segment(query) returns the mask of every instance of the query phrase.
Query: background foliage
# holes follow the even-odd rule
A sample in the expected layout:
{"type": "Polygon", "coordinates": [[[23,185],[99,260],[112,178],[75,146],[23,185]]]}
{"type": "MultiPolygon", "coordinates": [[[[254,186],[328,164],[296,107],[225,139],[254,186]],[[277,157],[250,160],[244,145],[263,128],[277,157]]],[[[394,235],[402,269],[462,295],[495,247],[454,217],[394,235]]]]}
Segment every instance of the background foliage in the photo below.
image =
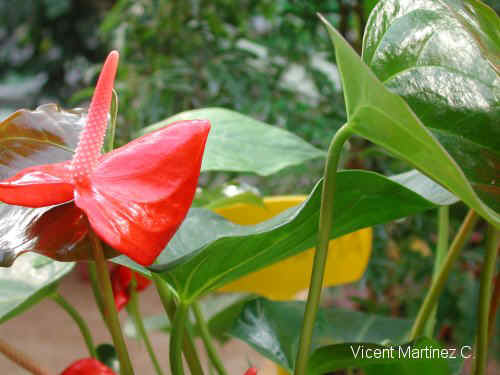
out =
{"type": "MultiPolygon", "coordinates": [[[[185,110],[211,106],[220,106],[239,111],[251,117],[288,129],[320,148],[326,149],[334,129],[338,128],[346,118],[341,90],[328,37],[315,13],[323,13],[359,51],[366,18],[377,0],[329,0],[325,1],[263,0],[254,1],[154,0],[38,0],[17,2],[15,7],[10,0],[0,0],[0,117],[19,107],[31,107],[48,102],[58,102],[65,106],[86,105],[97,68],[110,48],[120,49],[121,61],[116,87],[120,98],[118,142],[125,143],[144,127],[185,110]]],[[[325,301],[326,305],[341,301],[362,311],[375,312],[401,317],[414,316],[430,278],[435,241],[436,213],[427,213],[375,228],[374,257],[363,280],[356,286],[333,292],[325,301]]],[[[461,272],[454,272],[438,314],[441,338],[451,344],[469,342],[472,336],[475,304],[483,250],[478,231],[459,265],[461,272]]],[[[271,178],[246,176],[235,183],[258,185],[262,193],[308,193],[321,172],[321,162],[317,161],[282,172],[271,178]]],[[[390,158],[379,148],[361,140],[354,140],[346,160],[350,168],[367,168],[389,174],[400,172],[408,168],[405,164],[390,158]]],[[[233,184],[234,174],[205,173],[202,178],[203,194],[211,194],[223,184],[233,184]]],[[[452,226],[456,229],[465,212],[464,206],[458,205],[452,208],[452,226]]],[[[498,12],[500,5],[498,0],[489,0],[489,4],[498,12]]],[[[500,356],[498,344],[494,352],[500,356]]]]}

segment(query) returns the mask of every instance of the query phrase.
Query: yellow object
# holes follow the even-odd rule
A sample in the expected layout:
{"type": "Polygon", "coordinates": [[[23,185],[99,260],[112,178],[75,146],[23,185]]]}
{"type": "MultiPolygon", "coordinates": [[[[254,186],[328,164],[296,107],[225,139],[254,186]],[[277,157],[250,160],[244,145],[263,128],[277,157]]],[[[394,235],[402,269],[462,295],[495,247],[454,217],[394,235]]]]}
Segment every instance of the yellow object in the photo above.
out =
{"type": "MultiPolygon", "coordinates": [[[[310,248],[306,251],[243,277],[219,289],[223,292],[249,292],[258,294],[274,300],[290,300],[299,292],[308,288],[311,274],[314,250],[310,248]]],[[[330,286],[348,283],[356,281],[361,277],[367,265],[371,253],[372,243],[372,228],[366,228],[330,241],[324,282],[324,286],[330,286]]],[[[252,225],[269,219],[286,209],[302,203],[307,196],[276,196],[263,199],[265,207],[241,203],[214,209],[214,211],[232,222],[243,225],[252,225]]]]}

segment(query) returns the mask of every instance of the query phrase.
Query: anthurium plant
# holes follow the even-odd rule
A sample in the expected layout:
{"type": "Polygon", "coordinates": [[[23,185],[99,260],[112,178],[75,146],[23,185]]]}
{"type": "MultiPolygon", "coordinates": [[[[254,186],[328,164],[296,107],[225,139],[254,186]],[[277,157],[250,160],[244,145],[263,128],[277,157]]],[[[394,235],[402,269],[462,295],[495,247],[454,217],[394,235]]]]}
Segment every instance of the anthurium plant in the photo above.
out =
{"type": "MultiPolygon", "coordinates": [[[[194,375],[206,373],[194,340],[200,336],[209,361],[209,373],[228,374],[214,343],[235,336],[278,365],[277,370],[300,375],[360,370],[367,374],[461,374],[463,359],[447,356],[435,333],[435,316],[439,298],[461,250],[479,219],[487,227],[484,264],[481,274],[475,343],[471,353],[473,375],[486,375],[488,348],[494,326],[495,296],[492,292],[500,235],[499,161],[500,157],[500,22],[496,13],[478,0],[383,0],[375,6],[366,24],[361,57],[325,18],[319,15],[332,41],[345,99],[347,122],[334,132],[327,154],[285,131],[224,108],[202,108],[178,114],[143,129],[133,141],[119,148],[114,147],[119,92],[114,92],[114,78],[120,63],[118,51],[111,52],[104,63],[89,108],[66,110],[52,104],[16,112],[0,123],[0,140],[3,146],[0,162],[0,281],[0,323],[10,320],[44,298],[51,298],[68,312],[80,329],[89,353],[87,358],[68,358],[68,366],[60,374],[134,374],[134,358],[130,357],[118,314],[125,309],[131,318],[124,332],[143,341],[157,374],[183,375],[187,369],[194,375]],[[434,277],[415,319],[398,319],[372,314],[319,307],[322,288],[359,280],[370,261],[372,226],[403,218],[431,209],[440,215],[434,277]],[[200,173],[212,170],[268,176],[288,167],[321,158],[325,160],[324,174],[308,196],[258,197],[250,193],[223,199],[203,207],[192,207],[200,173]],[[84,318],[57,290],[76,262],[87,264],[96,304],[111,335],[118,361],[108,362],[103,346],[96,346],[84,318]],[[353,136],[364,137],[414,168],[400,175],[388,176],[365,170],[344,170],[340,164],[344,146],[353,136]],[[140,312],[139,291],[155,287],[164,309],[153,328],[140,312]],[[449,245],[448,206],[461,201],[471,209],[449,245]],[[170,369],[161,368],[158,358],[166,349],[153,347],[147,333],[154,328],[170,334],[169,357],[170,369]],[[295,294],[307,289],[307,302],[294,301],[295,294]]],[[[48,374],[43,365],[0,338],[0,352],[33,374],[48,374]]],[[[254,375],[259,371],[251,366],[246,374],[254,375]]]]}

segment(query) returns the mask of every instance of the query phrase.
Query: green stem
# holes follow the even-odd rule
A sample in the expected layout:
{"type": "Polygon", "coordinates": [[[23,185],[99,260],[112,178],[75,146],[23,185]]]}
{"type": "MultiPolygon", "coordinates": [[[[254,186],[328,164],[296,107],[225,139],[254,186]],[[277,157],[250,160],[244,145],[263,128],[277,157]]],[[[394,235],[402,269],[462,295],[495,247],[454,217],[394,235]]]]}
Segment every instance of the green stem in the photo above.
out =
{"type": "MultiPolygon", "coordinates": [[[[447,252],[449,244],[449,206],[443,206],[438,209],[438,237],[436,249],[436,253],[432,281],[435,282],[437,278],[447,252]]],[[[425,335],[429,337],[433,337],[435,327],[438,304],[436,301],[436,305],[432,311],[425,328],[425,335]]]]}
{"type": "Polygon", "coordinates": [[[88,327],[84,319],[72,305],[61,295],[57,292],[56,292],[50,296],[56,303],[68,313],[77,325],[83,337],[89,353],[92,358],[97,358],[97,354],[93,342],[92,336],[88,327]]]}
{"type": "Polygon", "coordinates": [[[1,339],[0,340],[0,353],[4,354],[10,360],[26,370],[33,375],[49,375],[50,373],[46,370],[41,367],[32,359],[24,353],[13,347],[9,344],[1,339]]]}
{"type": "Polygon", "coordinates": [[[88,265],[89,277],[96,304],[100,312],[102,318],[109,330],[107,318],[104,312],[103,302],[103,298],[97,275],[97,270],[95,262],[89,260],[88,265]]]}
{"type": "Polygon", "coordinates": [[[477,213],[470,209],[453,241],[438,274],[433,281],[429,291],[426,296],[421,306],[418,314],[411,331],[409,339],[414,340],[422,334],[427,321],[437,302],[438,298],[441,294],[453,266],[478,219],[477,213]]]}
{"type": "Polygon", "coordinates": [[[138,300],[138,294],[136,288],[136,281],[133,277],[132,284],[130,287],[130,299],[127,305],[127,309],[132,317],[137,331],[144,342],[147,350],[156,372],[159,375],[163,375],[162,369],[154,352],[153,347],[150,340],[144,325],[142,315],[140,311],[138,300]]]}
{"type": "Polygon", "coordinates": [[[201,337],[203,341],[209,358],[211,362],[216,369],[219,375],[227,375],[227,372],[221,360],[218,355],[215,347],[213,343],[209,328],[204,318],[198,302],[194,302],[192,305],[192,309],[196,319],[200,332],[201,337]]]}
{"type": "Polygon", "coordinates": [[[122,332],[114,300],[108,267],[104,256],[101,241],[89,226],[89,236],[91,241],[93,256],[96,263],[98,280],[102,289],[104,314],[107,318],[109,328],[120,363],[121,375],[133,375],[134,373],[122,332]]]}
{"type": "MultiPolygon", "coordinates": [[[[158,274],[152,272],[152,277],[164,309],[171,323],[173,322],[175,317],[177,308],[171,292],[166,283],[158,274]]],[[[203,375],[203,370],[192,338],[189,332],[185,332],[184,346],[184,355],[189,368],[192,375],[203,375]]]]}
{"type": "Polygon", "coordinates": [[[496,265],[497,253],[497,249],[500,238],[500,230],[495,229],[491,224],[488,226],[486,252],[483,269],[481,273],[478,316],[478,327],[475,370],[474,375],[484,375],[486,371],[488,352],[488,324],[489,318],[490,300],[492,293],[492,283],[496,265]]]}
{"type": "Polygon", "coordinates": [[[173,375],[184,375],[182,356],[183,341],[185,329],[185,324],[188,317],[189,305],[182,303],[180,303],[177,309],[174,320],[172,325],[172,329],[170,339],[170,351],[169,355],[171,370],[173,375]]]}
{"type": "Polygon", "coordinates": [[[314,323],[320,300],[328,249],[333,218],[333,208],[336,176],[340,157],[343,145],[348,138],[350,137],[351,133],[347,125],[343,125],[336,133],[330,145],[325,167],[320,212],[319,223],[318,242],[316,248],[309,290],[297,356],[295,370],[295,375],[305,375],[310,348],[314,323]]]}

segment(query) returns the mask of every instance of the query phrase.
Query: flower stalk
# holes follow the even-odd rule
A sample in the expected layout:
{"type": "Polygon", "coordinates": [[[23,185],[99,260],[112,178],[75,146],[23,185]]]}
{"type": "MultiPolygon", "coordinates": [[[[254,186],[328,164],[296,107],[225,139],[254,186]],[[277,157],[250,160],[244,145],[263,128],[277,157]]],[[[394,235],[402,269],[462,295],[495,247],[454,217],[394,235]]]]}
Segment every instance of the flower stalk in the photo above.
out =
{"type": "Polygon", "coordinates": [[[146,330],[143,322],[142,315],[140,311],[138,300],[138,295],[136,286],[137,284],[135,277],[132,277],[132,280],[130,288],[130,299],[127,305],[128,312],[132,316],[136,330],[143,341],[146,347],[148,353],[155,369],[157,375],[163,375],[163,372],[154,351],[153,347],[146,330]]]}
{"type": "Polygon", "coordinates": [[[114,300],[108,268],[103,252],[101,241],[89,226],[89,234],[93,256],[96,263],[98,279],[102,289],[104,314],[107,318],[109,328],[120,363],[121,375],[134,375],[134,373],[122,332],[114,300]]]}
{"type": "Polygon", "coordinates": [[[454,239],[452,243],[445,259],[440,269],[438,274],[433,281],[429,291],[424,300],[421,306],[418,314],[411,331],[409,338],[412,341],[422,335],[428,319],[435,307],[438,299],[442,292],[452,268],[478,219],[478,215],[472,210],[469,211],[454,239]]]}
{"type": "Polygon", "coordinates": [[[320,210],[318,241],[315,253],[308,297],[305,311],[301,334],[295,367],[295,375],[305,375],[312,338],[312,333],[321,295],[331,230],[333,219],[334,196],[335,188],[336,176],[342,150],[344,144],[351,135],[351,132],[346,123],[339,129],[333,138],[329,148],[324,173],[324,178],[320,210]]]}
{"type": "MultiPolygon", "coordinates": [[[[155,273],[152,273],[152,277],[158,294],[170,322],[174,322],[175,317],[176,315],[177,307],[173,298],[172,293],[169,289],[166,283],[160,276],[155,273]]],[[[192,338],[187,329],[184,334],[183,347],[184,355],[190,371],[192,375],[203,375],[203,370],[192,338]]]]}
{"type": "MultiPolygon", "coordinates": [[[[443,206],[438,209],[438,238],[437,242],[435,260],[432,280],[435,281],[439,274],[440,269],[444,260],[445,259],[449,244],[449,206],[443,206]]],[[[429,337],[433,337],[436,323],[436,319],[438,303],[436,305],[431,313],[425,328],[425,335],[429,337]]]]}
{"type": "Polygon", "coordinates": [[[56,291],[51,297],[59,306],[67,312],[74,321],[78,327],[82,335],[90,355],[93,358],[97,358],[97,354],[96,352],[91,333],[84,319],[72,305],[61,295],[56,291]]]}
{"type": "Polygon", "coordinates": [[[199,303],[195,301],[192,305],[192,309],[197,323],[200,331],[200,335],[204,344],[209,358],[211,362],[219,374],[220,375],[228,375],[222,361],[218,355],[210,333],[208,325],[203,316],[199,303]]]}
{"type": "Polygon", "coordinates": [[[490,301],[492,293],[493,276],[495,271],[497,255],[497,250],[500,238],[500,230],[496,229],[490,224],[488,227],[486,249],[486,254],[483,269],[481,273],[478,312],[478,320],[476,350],[475,375],[484,375],[486,372],[489,342],[488,338],[489,334],[488,330],[489,322],[490,301]]]}

